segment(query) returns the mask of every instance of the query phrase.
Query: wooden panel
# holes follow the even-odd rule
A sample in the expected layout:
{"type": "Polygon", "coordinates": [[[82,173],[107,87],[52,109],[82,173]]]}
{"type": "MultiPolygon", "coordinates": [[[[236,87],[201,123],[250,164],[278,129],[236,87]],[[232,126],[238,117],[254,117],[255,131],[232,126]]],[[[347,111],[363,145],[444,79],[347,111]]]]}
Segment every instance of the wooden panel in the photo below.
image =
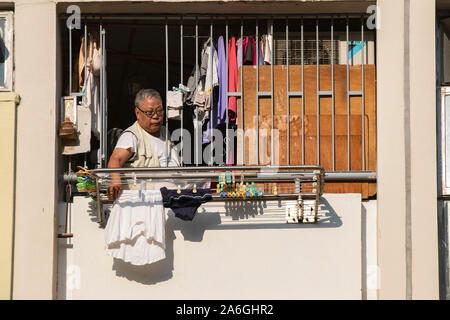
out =
{"type": "MultiPolygon", "coordinates": [[[[256,66],[244,66],[244,121],[238,120],[238,128],[245,130],[245,162],[242,159],[241,136],[239,132],[237,154],[238,164],[255,165],[259,156],[260,165],[267,165],[271,163],[272,122],[275,136],[274,152],[275,163],[286,166],[289,154],[291,165],[303,164],[302,145],[305,143],[304,164],[317,164],[317,125],[320,129],[320,164],[328,171],[333,170],[332,147],[332,97],[322,96],[319,100],[319,125],[317,121],[317,66],[304,66],[304,79],[305,83],[304,94],[304,139],[302,135],[302,97],[291,97],[289,113],[287,107],[287,82],[286,65],[274,66],[274,101],[272,118],[272,105],[270,97],[259,97],[259,117],[257,117],[256,76],[256,66]],[[257,121],[259,121],[259,155],[257,153],[257,121]],[[290,143],[288,147],[288,118],[290,143]]],[[[362,144],[362,98],[357,96],[350,98],[350,115],[347,106],[347,65],[335,65],[334,71],[335,103],[335,132],[335,171],[348,171],[348,148],[350,147],[350,171],[376,171],[376,114],[375,65],[365,65],[365,91],[364,136],[366,165],[363,169],[362,144]],[[348,121],[350,122],[350,146],[347,137],[348,121]]],[[[359,192],[366,198],[376,193],[376,184],[350,183],[328,183],[324,191],[340,193],[359,192]]],[[[331,65],[321,65],[319,69],[319,85],[321,91],[331,91],[331,65]]],[[[271,91],[271,66],[259,66],[259,91],[271,91]]],[[[289,66],[290,91],[301,91],[301,66],[289,66]]],[[[361,66],[352,66],[350,70],[350,91],[361,91],[361,66]]],[[[241,108],[241,101],[238,101],[238,108],[241,108]]]]}

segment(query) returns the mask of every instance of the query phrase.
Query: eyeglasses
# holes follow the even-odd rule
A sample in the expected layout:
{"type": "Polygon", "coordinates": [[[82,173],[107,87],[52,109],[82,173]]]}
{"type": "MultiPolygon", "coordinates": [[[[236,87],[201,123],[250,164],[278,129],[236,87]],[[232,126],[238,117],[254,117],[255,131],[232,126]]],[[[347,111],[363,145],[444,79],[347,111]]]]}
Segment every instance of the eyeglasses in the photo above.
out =
{"type": "Polygon", "coordinates": [[[144,111],[138,107],[137,108],[148,117],[152,119],[155,114],[159,116],[157,117],[161,117],[163,114],[163,109],[161,108],[156,110],[144,111]]]}

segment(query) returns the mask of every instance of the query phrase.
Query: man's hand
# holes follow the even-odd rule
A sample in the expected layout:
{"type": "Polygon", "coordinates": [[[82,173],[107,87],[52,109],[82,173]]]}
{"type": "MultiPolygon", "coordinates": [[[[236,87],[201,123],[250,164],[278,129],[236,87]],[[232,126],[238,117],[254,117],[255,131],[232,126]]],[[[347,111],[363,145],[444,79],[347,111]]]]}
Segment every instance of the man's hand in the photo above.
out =
{"type": "Polygon", "coordinates": [[[107,193],[108,199],[115,201],[120,195],[122,191],[122,186],[119,177],[119,182],[116,182],[112,183],[108,186],[107,193]]]}
{"type": "MultiPolygon", "coordinates": [[[[108,168],[121,168],[125,163],[133,154],[130,149],[115,148],[111,156],[108,164],[108,168]]],[[[115,201],[120,195],[122,191],[122,187],[121,183],[120,174],[118,173],[111,173],[111,182],[107,190],[107,195],[109,199],[115,201]]]]}

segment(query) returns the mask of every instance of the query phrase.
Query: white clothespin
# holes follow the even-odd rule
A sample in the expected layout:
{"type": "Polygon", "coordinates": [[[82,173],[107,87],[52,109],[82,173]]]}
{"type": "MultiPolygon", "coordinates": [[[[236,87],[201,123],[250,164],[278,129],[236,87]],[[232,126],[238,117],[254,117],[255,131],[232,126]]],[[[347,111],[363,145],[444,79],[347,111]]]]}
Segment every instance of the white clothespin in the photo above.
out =
{"type": "Polygon", "coordinates": [[[194,184],[193,189],[193,193],[197,193],[197,188],[196,184],[194,184]]]}
{"type": "Polygon", "coordinates": [[[136,173],[134,172],[132,173],[133,181],[133,185],[136,186],[137,184],[137,180],[136,173]]]}

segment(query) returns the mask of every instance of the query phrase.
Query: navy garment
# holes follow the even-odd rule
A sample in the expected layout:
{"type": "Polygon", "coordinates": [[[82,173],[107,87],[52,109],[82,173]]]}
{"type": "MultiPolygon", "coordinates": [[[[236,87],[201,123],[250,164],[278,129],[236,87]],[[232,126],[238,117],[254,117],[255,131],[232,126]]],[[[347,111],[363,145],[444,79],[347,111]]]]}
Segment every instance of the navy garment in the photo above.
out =
{"type": "Polygon", "coordinates": [[[191,221],[194,217],[199,206],[203,203],[210,201],[212,197],[210,189],[197,189],[197,192],[194,194],[192,189],[179,190],[182,192],[178,194],[177,190],[170,190],[165,187],[160,188],[163,202],[163,206],[167,208],[171,208],[174,212],[176,217],[186,221],[191,221]]]}

